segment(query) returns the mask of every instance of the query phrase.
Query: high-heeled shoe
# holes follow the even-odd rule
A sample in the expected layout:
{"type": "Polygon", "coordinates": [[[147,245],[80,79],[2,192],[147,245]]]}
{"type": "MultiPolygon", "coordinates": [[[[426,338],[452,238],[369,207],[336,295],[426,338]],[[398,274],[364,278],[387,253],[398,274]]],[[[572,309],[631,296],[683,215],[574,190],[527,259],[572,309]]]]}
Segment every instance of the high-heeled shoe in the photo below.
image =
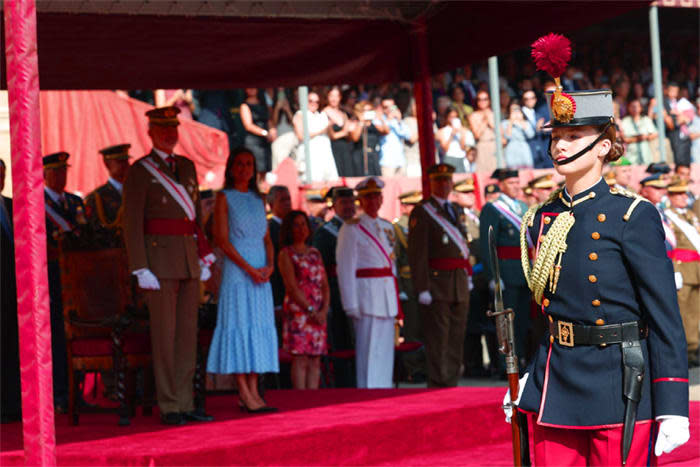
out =
{"type": "Polygon", "coordinates": [[[247,406],[243,400],[239,399],[238,402],[238,406],[242,413],[243,412],[255,414],[268,413],[278,410],[276,408],[272,408],[267,406],[263,406],[256,409],[252,409],[247,406]]]}

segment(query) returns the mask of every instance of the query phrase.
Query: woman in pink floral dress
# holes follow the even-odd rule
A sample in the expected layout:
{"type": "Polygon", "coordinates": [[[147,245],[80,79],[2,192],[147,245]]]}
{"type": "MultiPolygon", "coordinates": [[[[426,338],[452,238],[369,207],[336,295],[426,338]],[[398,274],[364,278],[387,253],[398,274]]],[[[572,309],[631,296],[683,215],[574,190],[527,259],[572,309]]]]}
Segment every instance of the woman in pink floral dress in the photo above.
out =
{"type": "Polygon", "coordinates": [[[320,356],[327,352],[327,335],[326,322],[330,299],[328,283],[320,252],[307,244],[311,231],[307,215],[301,211],[292,211],[284,218],[280,231],[280,249],[278,266],[284,282],[286,293],[284,301],[283,348],[292,355],[291,376],[293,387],[297,389],[318,389],[320,379],[320,356]]]}

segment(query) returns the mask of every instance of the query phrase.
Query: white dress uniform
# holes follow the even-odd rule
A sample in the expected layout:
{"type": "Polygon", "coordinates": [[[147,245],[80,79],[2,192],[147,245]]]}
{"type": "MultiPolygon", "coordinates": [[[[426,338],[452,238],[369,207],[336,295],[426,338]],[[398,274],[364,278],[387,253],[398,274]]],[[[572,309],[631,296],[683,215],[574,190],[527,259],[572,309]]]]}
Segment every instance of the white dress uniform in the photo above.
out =
{"type": "Polygon", "coordinates": [[[392,223],[380,218],[373,218],[363,213],[360,217],[344,223],[339,232],[336,254],[338,279],[343,307],[348,315],[353,319],[356,333],[356,366],[357,384],[359,388],[390,388],[392,384],[394,357],[394,322],[399,310],[395,278],[395,263],[391,257],[393,246],[390,237],[393,233],[392,223]]]}

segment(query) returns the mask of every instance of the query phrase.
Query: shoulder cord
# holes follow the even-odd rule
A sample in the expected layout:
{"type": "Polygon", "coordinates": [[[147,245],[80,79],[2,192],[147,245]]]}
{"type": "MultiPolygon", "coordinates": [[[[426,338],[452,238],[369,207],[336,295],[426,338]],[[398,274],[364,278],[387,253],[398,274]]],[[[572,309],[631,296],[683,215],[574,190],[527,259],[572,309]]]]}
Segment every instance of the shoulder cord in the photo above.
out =
{"type": "Polygon", "coordinates": [[[567,247],[566,238],[575,221],[572,211],[564,212],[557,216],[547,233],[539,248],[538,255],[531,269],[526,238],[527,228],[532,226],[536,212],[543,205],[551,202],[557,198],[561,190],[556,190],[545,202],[530,208],[523,218],[520,234],[521,246],[521,260],[523,271],[529,287],[533,293],[536,303],[541,304],[543,293],[548,283],[550,284],[550,292],[555,293],[561,267],[562,258],[567,247]]]}
{"type": "Polygon", "coordinates": [[[108,222],[105,214],[102,199],[99,193],[96,190],[95,195],[96,211],[101,224],[108,229],[115,229],[121,227],[121,221],[123,209],[123,203],[120,207],[117,213],[113,222],[108,222]]]}

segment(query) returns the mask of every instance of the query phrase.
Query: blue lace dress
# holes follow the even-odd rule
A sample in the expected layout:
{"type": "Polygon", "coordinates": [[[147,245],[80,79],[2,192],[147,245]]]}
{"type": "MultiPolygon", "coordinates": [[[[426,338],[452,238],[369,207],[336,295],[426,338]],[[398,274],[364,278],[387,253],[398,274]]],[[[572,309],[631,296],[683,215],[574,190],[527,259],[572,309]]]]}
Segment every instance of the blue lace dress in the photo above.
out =
{"type": "MultiPolygon", "coordinates": [[[[217,322],[208,356],[207,371],[211,373],[228,374],[279,372],[277,337],[274,321],[273,297],[270,283],[255,284],[250,276],[225,256],[218,303],[217,322]]],[[[243,258],[252,266],[256,268],[266,266],[266,255],[264,241],[267,225],[263,201],[260,197],[251,192],[245,193],[230,189],[224,190],[228,207],[229,240],[243,258]]]]}

